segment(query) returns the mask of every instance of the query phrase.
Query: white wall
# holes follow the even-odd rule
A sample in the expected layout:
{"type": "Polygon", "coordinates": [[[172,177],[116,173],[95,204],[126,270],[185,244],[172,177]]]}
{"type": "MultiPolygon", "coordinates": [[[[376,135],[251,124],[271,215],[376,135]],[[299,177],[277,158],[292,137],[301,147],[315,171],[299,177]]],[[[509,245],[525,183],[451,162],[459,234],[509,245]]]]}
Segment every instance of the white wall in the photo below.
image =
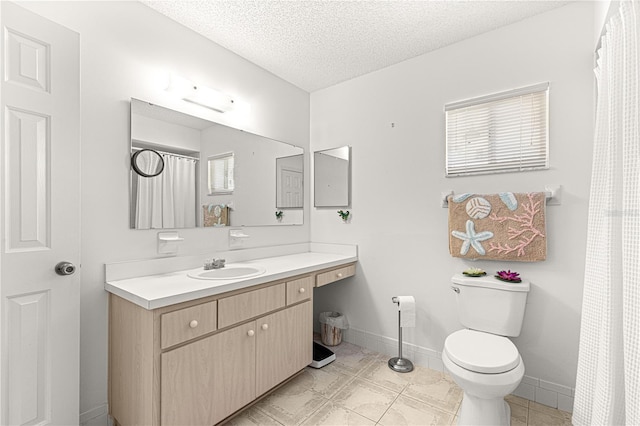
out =
{"type": "Polygon", "coordinates": [[[344,225],[334,209],[312,209],[311,241],[359,244],[359,260],[356,277],[346,282],[326,286],[315,292],[316,311],[335,310],[345,313],[352,327],[383,337],[397,338],[397,314],[390,297],[397,295],[415,295],[418,307],[416,328],[402,332],[405,341],[440,352],[447,334],[459,329],[454,296],[450,288],[450,276],[472,265],[488,270],[515,269],[532,282],[522,335],[514,340],[524,360],[527,375],[573,388],[575,382],[578,346],[591,163],[593,115],[593,4],[578,2],[311,94],[311,151],[352,144],[352,223],[344,225]],[[550,81],[550,171],[451,178],[444,178],[445,147],[444,110],[445,103],[546,81],[550,81]],[[486,193],[540,191],[549,183],[562,184],[562,205],[547,208],[548,259],[543,263],[469,262],[452,258],[448,253],[447,210],[440,207],[441,191],[486,193]]]}
{"type": "Polygon", "coordinates": [[[186,151],[189,152],[199,152],[201,143],[201,134],[200,130],[185,126],[152,118],[142,115],[133,113],[131,116],[131,138],[141,142],[148,142],[158,149],[164,149],[170,152],[178,153],[186,151]]]}
{"type": "MultiPolygon", "coordinates": [[[[309,143],[309,94],[299,89],[155,12],[138,2],[23,2],[22,6],[78,32],[81,40],[82,146],[82,256],[80,404],[82,419],[104,410],[107,399],[107,293],[103,290],[104,276],[104,263],[156,257],[156,231],[129,230],[128,186],[129,182],[129,99],[133,97],[173,108],[177,104],[161,89],[170,71],[204,85],[223,91],[251,104],[251,115],[220,114],[194,106],[190,107],[192,114],[301,146],[307,150],[309,143]]],[[[180,250],[181,254],[210,253],[227,248],[227,230],[210,228],[179,230],[185,241],[180,250]]],[[[303,226],[250,228],[246,230],[252,237],[247,246],[256,246],[309,241],[308,213],[303,226]]]]}

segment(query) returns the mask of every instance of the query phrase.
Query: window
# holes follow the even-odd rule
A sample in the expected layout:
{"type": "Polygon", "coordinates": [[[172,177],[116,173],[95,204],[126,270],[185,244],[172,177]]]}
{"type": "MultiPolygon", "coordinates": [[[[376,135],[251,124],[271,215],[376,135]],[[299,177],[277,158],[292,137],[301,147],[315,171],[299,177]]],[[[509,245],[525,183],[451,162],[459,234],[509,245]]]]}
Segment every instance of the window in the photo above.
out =
{"type": "Polygon", "coordinates": [[[228,194],[233,193],[234,189],[234,152],[221,154],[208,157],[208,177],[209,195],[228,194]]]}
{"type": "Polygon", "coordinates": [[[533,170],[549,168],[548,149],[548,103],[549,83],[537,85],[445,105],[446,127],[446,177],[480,174],[533,170]]]}

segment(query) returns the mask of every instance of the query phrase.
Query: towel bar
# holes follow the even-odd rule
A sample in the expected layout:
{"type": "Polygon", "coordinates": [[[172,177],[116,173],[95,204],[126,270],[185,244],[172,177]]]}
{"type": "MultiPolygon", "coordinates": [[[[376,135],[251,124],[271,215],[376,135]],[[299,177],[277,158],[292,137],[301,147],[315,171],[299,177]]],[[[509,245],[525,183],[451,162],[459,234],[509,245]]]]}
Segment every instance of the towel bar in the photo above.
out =
{"type": "MultiPolygon", "coordinates": [[[[545,186],[546,205],[561,205],[561,185],[550,184],[545,186]]],[[[441,207],[448,208],[448,197],[455,194],[453,190],[441,191],[441,207]]]]}

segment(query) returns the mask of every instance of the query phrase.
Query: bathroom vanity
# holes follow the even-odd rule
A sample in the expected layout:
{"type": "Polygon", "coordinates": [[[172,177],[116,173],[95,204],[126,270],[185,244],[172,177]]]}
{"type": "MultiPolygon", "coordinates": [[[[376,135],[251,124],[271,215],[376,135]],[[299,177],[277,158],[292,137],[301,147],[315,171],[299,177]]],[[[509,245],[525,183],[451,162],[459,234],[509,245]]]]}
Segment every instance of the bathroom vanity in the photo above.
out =
{"type": "MultiPolygon", "coordinates": [[[[299,372],[312,361],[313,289],[354,275],[357,256],[354,246],[311,245],[306,252],[285,253],[305,248],[301,244],[280,255],[255,259],[227,260],[230,266],[257,267],[265,272],[249,278],[215,279],[211,280],[194,278],[202,268],[135,276],[154,269],[154,260],[141,265],[131,263],[106,265],[106,290],[110,292],[109,317],[109,406],[111,415],[119,425],[214,425],[251,403],[299,372]]],[[[229,256],[251,256],[251,250],[242,250],[247,253],[229,252],[229,256]]],[[[186,260],[160,259],[173,262],[175,268],[186,260]]]]}

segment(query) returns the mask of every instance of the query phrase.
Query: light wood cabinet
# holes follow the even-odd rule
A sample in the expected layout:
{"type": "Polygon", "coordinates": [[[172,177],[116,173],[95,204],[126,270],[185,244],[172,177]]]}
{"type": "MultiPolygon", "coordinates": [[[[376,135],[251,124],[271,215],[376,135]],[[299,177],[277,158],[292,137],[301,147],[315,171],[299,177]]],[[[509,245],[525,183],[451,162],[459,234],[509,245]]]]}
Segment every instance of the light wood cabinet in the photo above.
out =
{"type": "Polygon", "coordinates": [[[257,321],[256,374],[256,396],[260,396],[281,382],[285,378],[289,377],[302,369],[312,361],[313,344],[309,337],[312,333],[312,321],[313,311],[312,304],[308,301],[303,303],[261,318],[257,321]]]}
{"type": "Polygon", "coordinates": [[[320,287],[325,285],[345,278],[350,277],[355,275],[355,263],[353,263],[348,265],[317,274],[316,277],[316,287],[320,287]]]}
{"type": "Polygon", "coordinates": [[[112,294],[110,298],[110,318],[109,389],[110,413],[119,425],[215,425],[301,370],[312,361],[312,298],[315,273],[291,278],[153,310],[147,310],[112,294]]]}
{"type": "Polygon", "coordinates": [[[279,284],[256,290],[250,291],[240,294],[218,299],[219,323],[219,327],[223,328],[274,310],[285,307],[285,283],[279,284]]]}
{"type": "Polygon", "coordinates": [[[216,301],[205,303],[191,307],[181,309],[161,315],[161,348],[165,349],[178,344],[212,332],[216,330],[217,318],[217,308],[216,301]]]}
{"type": "Polygon", "coordinates": [[[161,425],[214,425],[253,400],[256,396],[255,387],[256,380],[255,357],[256,341],[255,330],[256,322],[252,321],[165,353],[161,354],[161,425]]]}
{"type": "Polygon", "coordinates": [[[302,278],[295,280],[290,281],[286,283],[286,304],[289,305],[306,300],[310,299],[312,294],[313,288],[313,276],[307,276],[302,278]]]}
{"type": "Polygon", "coordinates": [[[339,267],[322,270],[161,308],[148,310],[115,295],[110,295],[109,318],[109,410],[117,425],[163,425],[213,425],[222,421],[300,371],[312,361],[313,288],[355,275],[355,263],[339,267]]]}
{"type": "Polygon", "coordinates": [[[161,425],[181,425],[202,426],[215,424],[249,403],[307,366],[312,361],[312,304],[307,301],[217,334],[162,354],[161,393],[161,425]]]}
{"type": "Polygon", "coordinates": [[[155,404],[154,391],[154,352],[155,340],[153,331],[154,327],[154,317],[153,313],[117,296],[111,295],[109,310],[109,406],[110,412],[120,425],[144,425],[157,424],[154,408],[155,404]]]}

